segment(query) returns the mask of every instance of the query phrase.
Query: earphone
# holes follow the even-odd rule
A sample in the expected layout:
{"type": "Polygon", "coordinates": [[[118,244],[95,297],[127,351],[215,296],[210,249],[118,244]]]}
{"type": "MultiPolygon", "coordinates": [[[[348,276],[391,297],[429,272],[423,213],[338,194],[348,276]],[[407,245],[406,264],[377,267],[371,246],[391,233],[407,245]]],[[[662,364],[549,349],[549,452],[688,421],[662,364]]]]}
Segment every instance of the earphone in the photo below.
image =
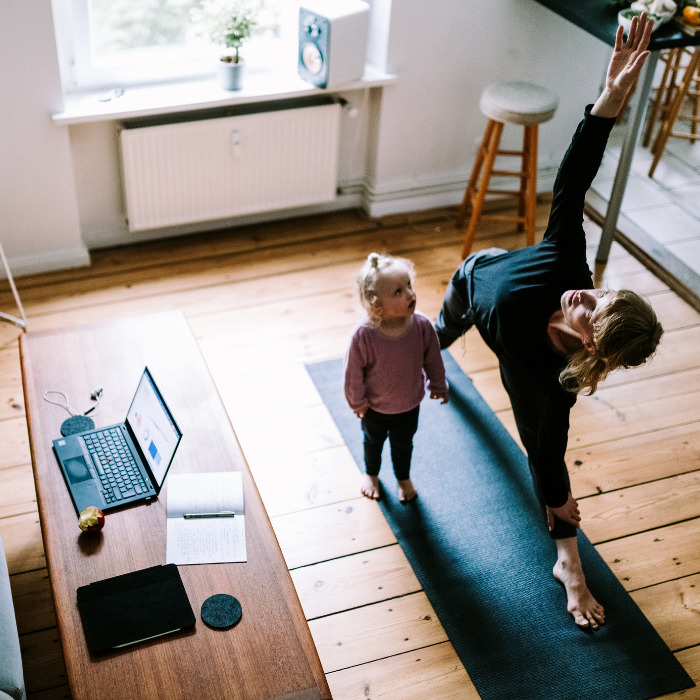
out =
{"type": "Polygon", "coordinates": [[[44,400],[55,405],[65,408],[71,416],[86,416],[100,407],[101,397],[103,393],[103,387],[100,386],[93,390],[90,395],[90,399],[97,403],[83,412],[77,412],[72,409],[69,404],[67,395],[65,392],[56,390],[45,390],[43,396],[44,400]],[[62,395],[64,402],[55,401],[47,397],[52,394],[62,395]]]}
{"type": "Polygon", "coordinates": [[[96,409],[99,408],[101,396],[103,392],[103,388],[98,386],[90,395],[91,400],[96,401],[96,405],[87,410],[83,415],[87,415],[92,412],[96,409]]]}

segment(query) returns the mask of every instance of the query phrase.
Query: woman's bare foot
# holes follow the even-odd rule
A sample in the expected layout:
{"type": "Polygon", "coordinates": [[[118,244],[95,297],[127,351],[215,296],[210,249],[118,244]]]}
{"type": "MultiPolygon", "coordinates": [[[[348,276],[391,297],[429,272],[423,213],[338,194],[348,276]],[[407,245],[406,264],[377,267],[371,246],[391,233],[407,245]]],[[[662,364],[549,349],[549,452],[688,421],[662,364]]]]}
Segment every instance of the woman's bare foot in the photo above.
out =
{"type": "Polygon", "coordinates": [[[417,491],[412,483],[413,482],[409,479],[398,481],[398,498],[401,503],[405,503],[415,499],[417,495],[417,491]]]}
{"type": "Polygon", "coordinates": [[[576,624],[583,629],[598,629],[605,621],[604,609],[595,599],[586,585],[585,578],[578,553],[576,537],[557,540],[558,559],[553,569],[553,575],[565,588],[567,595],[567,610],[573,617],[576,624]]]}
{"type": "Polygon", "coordinates": [[[364,473],[361,484],[361,492],[366,497],[373,500],[378,500],[380,497],[380,488],[378,476],[372,476],[364,473]]]}

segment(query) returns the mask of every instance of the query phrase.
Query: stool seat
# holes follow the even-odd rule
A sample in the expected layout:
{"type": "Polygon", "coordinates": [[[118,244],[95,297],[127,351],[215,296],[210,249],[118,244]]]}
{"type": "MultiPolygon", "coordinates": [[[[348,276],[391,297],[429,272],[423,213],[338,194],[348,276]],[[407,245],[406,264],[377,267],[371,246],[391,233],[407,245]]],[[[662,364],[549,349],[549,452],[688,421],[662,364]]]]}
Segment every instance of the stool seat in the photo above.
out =
{"type": "Polygon", "coordinates": [[[471,212],[471,216],[461,254],[465,259],[471,250],[477,224],[481,217],[501,221],[516,221],[518,231],[525,231],[527,246],[534,243],[535,223],[538,125],[551,119],[555,114],[559,101],[557,95],[546,88],[530,83],[518,81],[501,81],[490,84],[483,90],[480,101],[480,109],[489,119],[474,165],[457,218],[457,225],[462,226],[466,215],[471,212]],[[483,205],[487,194],[516,195],[518,200],[518,214],[482,214],[483,205]],[[524,127],[522,150],[500,150],[499,145],[505,122],[524,127]],[[520,181],[518,190],[488,189],[491,175],[516,178],[520,181]],[[498,170],[493,167],[497,156],[518,157],[521,166],[516,170],[498,170]]]}
{"type": "Polygon", "coordinates": [[[531,83],[515,81],[502,81],[490,84],[484,90],[481,96],[480,109],[484,115],[496,121],[522,125],[533,125],[549,121],[554,115],[558,106],[558,96],[550,90],[531,83]]]}

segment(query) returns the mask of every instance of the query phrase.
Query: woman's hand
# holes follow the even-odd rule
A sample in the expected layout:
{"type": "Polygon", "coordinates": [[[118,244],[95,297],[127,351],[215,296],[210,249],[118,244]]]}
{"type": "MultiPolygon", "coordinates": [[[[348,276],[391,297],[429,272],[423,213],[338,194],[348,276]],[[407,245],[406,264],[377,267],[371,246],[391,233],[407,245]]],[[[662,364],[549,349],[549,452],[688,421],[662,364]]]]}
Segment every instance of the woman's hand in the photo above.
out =
{"type": "Polygon", "coordinates": [[[359,418],[361,419],[364,417],[369,406],[365,406],[357,409],[353,409],[354,414],[359,418]]]}
{"type": "Polygon", "coordinates": [[[547,506],[546,509],[547,513],[548,527],[551,532],[553,528],[555,515],[558,519],[580,528],[581,517],[576,500],[569,494],[566,503],[559,507],[554,508],[547,506]]]}
{"type": "Polygon", "coordinates": [[[634,16],[629,32],[627,41],[623,43],[623,26],[618,26],[614,48],[607,71],[605,89],[592,109],[591,114],[603,117],[615,117],[621,108],[629,91],[635,86],[645,61],[650,52],[647,50],[653,26],[653,21],[648,19],[645,12],[639,18],[634,16]]]}

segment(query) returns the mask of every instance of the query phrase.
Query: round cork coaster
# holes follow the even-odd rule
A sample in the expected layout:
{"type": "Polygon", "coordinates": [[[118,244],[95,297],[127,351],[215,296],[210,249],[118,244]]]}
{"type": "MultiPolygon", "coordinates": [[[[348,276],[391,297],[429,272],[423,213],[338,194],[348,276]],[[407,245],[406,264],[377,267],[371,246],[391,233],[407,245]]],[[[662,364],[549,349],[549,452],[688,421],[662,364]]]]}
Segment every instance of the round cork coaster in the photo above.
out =
{"type": "Polygon", "coordinates": [[[226,594],[215,594],[206,599],[201,606],[201,618],[208,626],[219,629],[225,629],[230,628],[237,624],[242,616],[242,608],[240,602],[233,596],[226,594]]]}
{"type": "Polygon", "coordinates": [[[73,434],[79,433],[94,428],[95,424],[91,418],[81,415],[77,415],[65,420],[60,427],[61,433],[64,437],[73,434]]]}

